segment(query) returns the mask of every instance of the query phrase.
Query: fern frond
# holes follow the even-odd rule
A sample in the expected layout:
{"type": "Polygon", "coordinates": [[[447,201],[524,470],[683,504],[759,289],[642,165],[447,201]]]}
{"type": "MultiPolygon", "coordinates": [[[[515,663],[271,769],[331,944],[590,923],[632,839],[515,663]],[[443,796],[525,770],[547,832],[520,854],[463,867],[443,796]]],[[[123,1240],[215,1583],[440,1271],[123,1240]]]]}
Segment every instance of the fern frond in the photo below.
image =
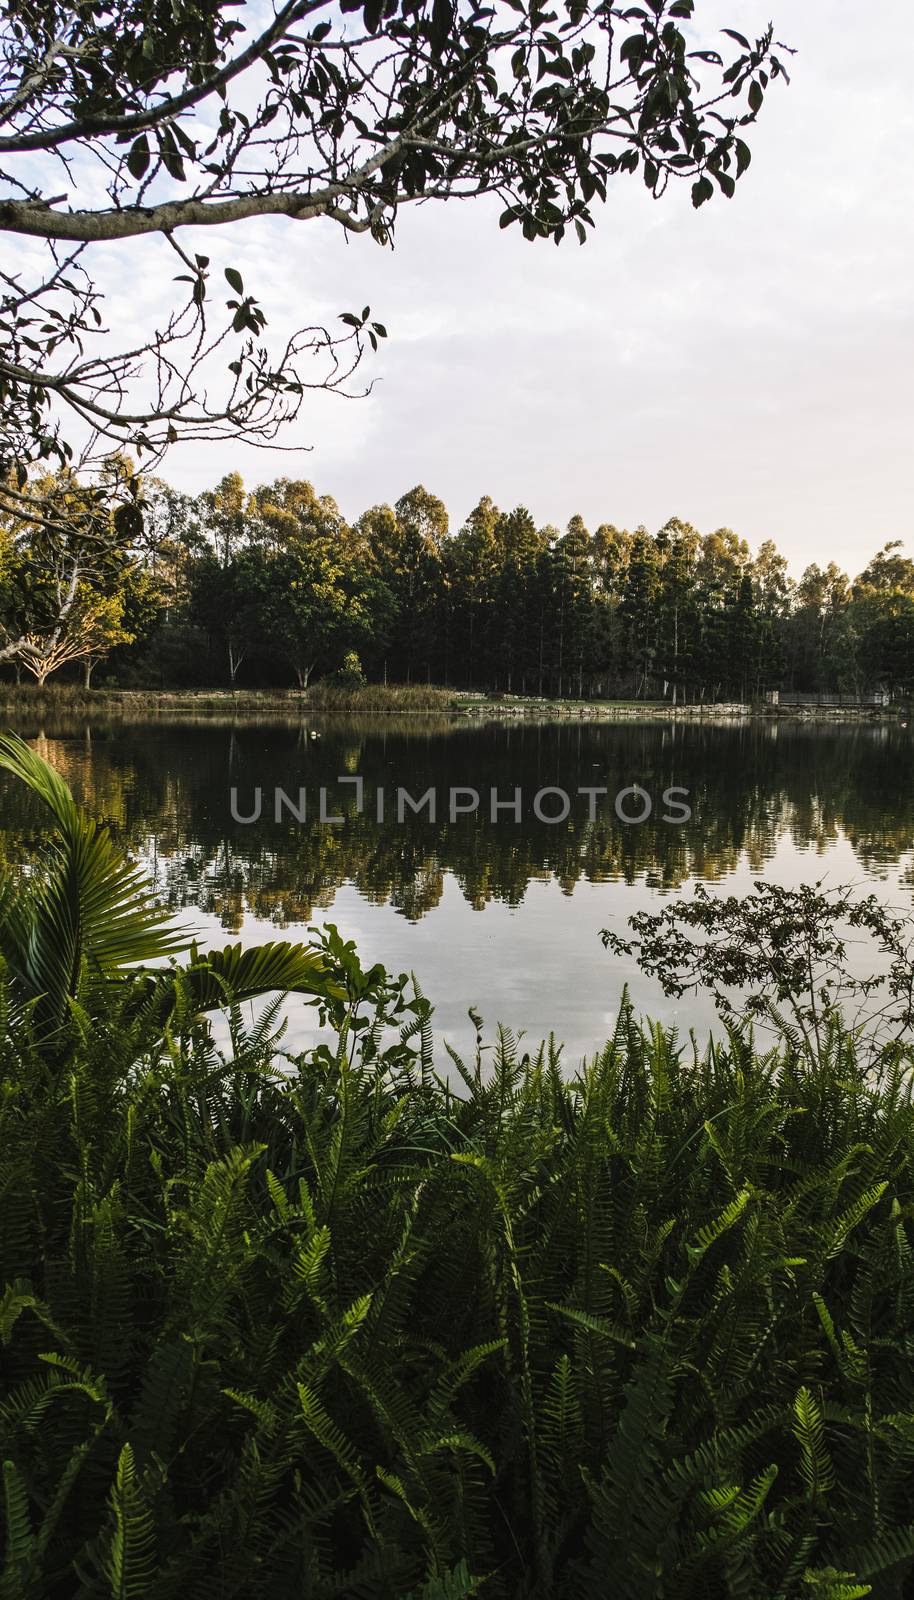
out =
{"type": "Polygon", "coordinates": [[[113,1600],[139,1600],[151,1590],[155,1576],[155,1526],[152,1512],[136,1479],[133,1451],[127,1442],[121,1450],[110,1498],[113,1527],[108,1537],[104,1568],[113,1600]]]}
{"type": "Polygon", "coordinates": [[[820,1407],[807,1387],[801,1387],[797,1392],[794,1402],[793,1432],[801,1451],[801,1470],[810,1498],[817,1499],[825,1494],[835,1483],[834,1470],[826,1444],[824,1424],[820,1407]]]}

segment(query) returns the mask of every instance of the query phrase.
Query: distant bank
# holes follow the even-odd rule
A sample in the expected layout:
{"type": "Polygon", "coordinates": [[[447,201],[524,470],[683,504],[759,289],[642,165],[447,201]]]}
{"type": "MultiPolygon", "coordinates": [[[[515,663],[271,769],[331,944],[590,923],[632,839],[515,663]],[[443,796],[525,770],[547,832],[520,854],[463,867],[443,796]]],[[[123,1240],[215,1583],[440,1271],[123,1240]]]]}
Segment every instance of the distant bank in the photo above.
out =
{"type": "Polygon", "coordinates": [[[880,705],[700,703],[674,705],[669,701],[551,699],[532,696],[488,695],[421,685],[369,685],[351,690],[317,684],[306,691],[288,690],[241,691],[209,690],[152,690],[84,689],[75,685],[4,685],[0,685],[0,714],[47,712],[139,716],[181,712],[250,715],[262,714],[393,715],[435,714],[477,720],[539,720],[732,722],[754,720],[787,720],[841,722],[907,721],[910,709],[906,704],[880,705]]]}

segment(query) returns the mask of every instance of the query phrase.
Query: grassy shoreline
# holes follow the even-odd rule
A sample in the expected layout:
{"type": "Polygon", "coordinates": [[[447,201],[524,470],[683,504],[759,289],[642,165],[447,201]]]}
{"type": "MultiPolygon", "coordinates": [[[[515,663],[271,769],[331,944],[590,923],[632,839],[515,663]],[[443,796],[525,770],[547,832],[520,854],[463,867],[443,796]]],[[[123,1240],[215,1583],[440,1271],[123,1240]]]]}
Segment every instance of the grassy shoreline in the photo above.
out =
{"type": "Polygon", "coordinates": [[[777,707],[742,704],[697,704],[673,706],[668,702],[624,700],[560,700],[546,697],[494,695],[422,685],[368,685],[353,690],[318,684],[307,690],[220,690],[84,689],[77,685],[24,685],[0,684],[0,713],[102,713],[128,716],[219,711],[241,716],[262,713],[401,716],[434,713],[480,721],[625,721],[742,722],[762,720],[849,722],[895,721],[908,715],[905,707],[777,707]]]}

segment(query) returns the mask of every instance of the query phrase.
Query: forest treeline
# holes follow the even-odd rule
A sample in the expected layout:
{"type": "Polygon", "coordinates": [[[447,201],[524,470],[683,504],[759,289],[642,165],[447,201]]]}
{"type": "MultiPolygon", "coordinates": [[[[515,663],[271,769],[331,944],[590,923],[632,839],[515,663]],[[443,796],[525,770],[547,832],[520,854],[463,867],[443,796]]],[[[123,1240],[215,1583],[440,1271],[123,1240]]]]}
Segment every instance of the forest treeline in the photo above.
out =
{"type": "Polygon", "coordinates": [[[575,514],[564,529],[538,525],[524,506],[504,512],[486,495],[453,533],[444,502],[421,486],[348,522],[334,499],[291,477],[249,489],[236,472],[194,498],[157,479],[113,478],[105,498],[65,475],[31,482],[22,515],[0,525],[0,658],[17,677],[81,672],[87,684],[101,662],[107,682],[133,687],[309,685],[316,677],[450,685],[455,688],[551,695],[748,701],[774,688],[824,692],[907,694],[914,679],[914,566],[897,541],[885,545],[853,580],[836,566],[810,565],[796,581],[772,540],[755,552],[729,527],[703,533],[675,516],[656,531],[601,523],[592,530],[575,514]]]}

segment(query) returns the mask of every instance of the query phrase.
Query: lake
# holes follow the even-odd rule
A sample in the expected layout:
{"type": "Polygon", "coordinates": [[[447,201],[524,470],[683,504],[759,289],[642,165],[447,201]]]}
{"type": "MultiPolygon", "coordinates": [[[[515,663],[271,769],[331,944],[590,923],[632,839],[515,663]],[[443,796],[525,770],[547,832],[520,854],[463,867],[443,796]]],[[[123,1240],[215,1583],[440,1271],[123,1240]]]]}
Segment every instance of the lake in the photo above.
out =
{"type": "MultiPolygon", "coordinates": [[[[331,921],[358,944],[363,960],[413,972],[435,1008],[435,1031],[465,1051],[474,1039],[468,1006],[536,1041],[553,1031],[574,1061],[606,1038],[626,982],[640,1010],[705,1034],[714,1014],[703,997],[667,1000],[657,985],[605,951],[598,935],[605,926],[624,933],[627,917],[701,881],[729,894],[750,889],[754,879],[873,886],[895,907],[910,907],[914,882],[914,741],[898,723],[825,726],[782,721],[724,725],[649,723],[474,724],[431,720],[233,720],[212,715],[131,722],[46,719],[17,728],[59,767],[83,803],[147,864],[162,898],[210,943],[305,935],[308,925],[331,921]]],[[[14,784],[0,785],[0,858],[22,859],[40,845],[41,813],[14,784]]],[[[308,1013],[292,1005],[292,1039],[306,1040],[308,1013]]]]}

